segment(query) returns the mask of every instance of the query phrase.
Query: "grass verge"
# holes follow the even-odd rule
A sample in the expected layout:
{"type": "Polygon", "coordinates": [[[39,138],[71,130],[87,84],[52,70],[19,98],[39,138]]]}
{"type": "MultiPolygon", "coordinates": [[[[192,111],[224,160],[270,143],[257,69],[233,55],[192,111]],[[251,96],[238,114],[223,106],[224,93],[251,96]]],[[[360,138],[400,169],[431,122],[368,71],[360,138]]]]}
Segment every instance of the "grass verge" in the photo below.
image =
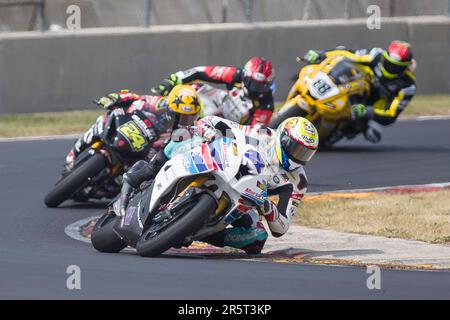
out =
{"type": "Polygon", "coordinates": [[[48,135],[71,134],[78,134],[86,131],[95,121],[97,117],[103,113],[102,109],[92,111],[76,111],[62,112],[40,113],[5,115],[0,115],[0,136],[5,138],[10,137],[35,136],[48,135]]]}
{"type": "MultiPolygon", "coordinates": [[[[39,113],[4,115],[0,115],[0,137],[36,136],[43,135],[74,134],[78,134],[86,131],[89,127],[103,111],[101,110],[91,110],[89,111],[79,111],[59,112],[39,113]]],[[[450,115],[450,95],[419,95],[413,99],[411,103],[402,114],[400,118],[410,118],[423,115],[450,115]]],[[[277,103],[278,108],[282,103],[277,103]]]]}
{"type": "Polygon", "coordinates": [[[391,237],[423,241],[431,243],[450,243],[450,190],[404,194],[377,194],[373,196],[355,199],[335,198],[315,199],[306,197],[293,222],[305,226],[335,230],[345,232],[391,237]]]}

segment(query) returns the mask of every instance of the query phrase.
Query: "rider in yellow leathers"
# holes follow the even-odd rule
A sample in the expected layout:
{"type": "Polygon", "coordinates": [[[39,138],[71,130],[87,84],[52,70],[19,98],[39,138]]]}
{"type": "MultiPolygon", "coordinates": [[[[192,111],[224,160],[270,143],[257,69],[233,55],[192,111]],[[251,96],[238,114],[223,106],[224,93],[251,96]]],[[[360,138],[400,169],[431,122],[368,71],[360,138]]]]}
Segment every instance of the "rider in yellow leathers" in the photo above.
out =
{"type": "Polygon", "coordinates": [[[355,125],[348,128],[355,128],[347,133],[347,137],[351,138],[360,132],[361,128],[363,128],[365,138],[373,143],[380,142],[382,135],[381,130],[381,126],[386,126],[394,123],[403,110],[405,109],[416,93],[416,79],[414,73],[416,65],[410,43],[396,40],[391,42],[387,50],[379,48],[374,48],[370,50],[364,49],[354,51],[343,48],[327,51],[309,50],[303,59],[311,64],[316,64],[331,56],[344,56],[350,60],[359,64],[370,66],[374,74],[371,93],[364,104],[356,104],[352,106],[353,121],[355,125]],[[369,123],[372,125],[365,125],[361,126],[361,123],[365,124],[369,123]]]}

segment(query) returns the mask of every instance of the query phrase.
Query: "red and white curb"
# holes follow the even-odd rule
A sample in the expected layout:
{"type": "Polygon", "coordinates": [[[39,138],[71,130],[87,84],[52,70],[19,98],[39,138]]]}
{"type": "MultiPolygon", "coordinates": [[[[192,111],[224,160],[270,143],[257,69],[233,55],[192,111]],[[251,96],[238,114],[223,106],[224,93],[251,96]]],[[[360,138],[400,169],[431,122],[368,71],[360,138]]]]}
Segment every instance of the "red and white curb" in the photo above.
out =
{"type": "Polygon", "coordinates": [[[446,182],[442,183],[418,184],[379,187],[360,189],[345,189],[332,191],[316,192],[307,193],[307,195],[337,194],[342,193],[384,193],[382,192],[390,193],[427,192],[437,191],[450,188],[450,182],[446,182]]]}

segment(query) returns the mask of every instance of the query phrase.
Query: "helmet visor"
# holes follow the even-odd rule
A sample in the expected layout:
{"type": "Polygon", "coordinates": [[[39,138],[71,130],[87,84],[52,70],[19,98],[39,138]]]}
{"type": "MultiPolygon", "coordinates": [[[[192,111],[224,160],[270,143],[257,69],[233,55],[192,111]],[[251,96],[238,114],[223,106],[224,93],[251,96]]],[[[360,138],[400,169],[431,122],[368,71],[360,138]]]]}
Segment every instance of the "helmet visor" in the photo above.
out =
{"type": "Polygon", "coordinates": [[[384,70],[382,71],[386,71],[389,75],[399,75],[405,72],[405,71],[409,66],[412,62],[404,62],[396,61],[390,57],[387,53],[384,53],[382,59],[382,65],[384,70]]]}
{"type": "Polygon", "coordinates": [[[304,165],[312,158],[316,151],[316,149],[309,148],[300,142],[294,139],[285,133],[281,138],[281,144],[284,151],[289,158],[294,162],[299,164],[304,165]]]}
{"type": "Polygon", "coordinates": [[[250,77],[245,77],[244,81],[244,85],[248,91],[250,93],[259,95],[260,94],[267,94],[271,89],[272,82],[265,82],[256,80],[250,77]]]}
{"type": "Polygon", "coordinates": [[[179,114],[178,121],[178,125],[183,126],[192,126],[197,118],[198,118],[198,114],[179,114]]]}

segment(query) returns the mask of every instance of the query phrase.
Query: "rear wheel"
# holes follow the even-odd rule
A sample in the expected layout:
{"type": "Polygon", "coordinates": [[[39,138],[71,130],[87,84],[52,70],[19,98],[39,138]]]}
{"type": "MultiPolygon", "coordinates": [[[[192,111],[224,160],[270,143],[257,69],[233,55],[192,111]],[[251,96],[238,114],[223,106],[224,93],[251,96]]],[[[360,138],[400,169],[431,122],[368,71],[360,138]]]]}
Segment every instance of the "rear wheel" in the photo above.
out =
{"type": "Polygon", "coordinates": [[[47,207],[56,207],[63,202],[68,199],[77,191],[87,183],[89,179],[95,176],[107,166],[107,160],[102,154],[96,153],[94,155],[72,171],[57,183],[53,189],[47,194],[44,201],[47,207]]]}
{"type": "Polygon", "coordinates": [[[285,120],[292,117],[304,117],[308,114],[305,111],[300,108],[296,106],[292,106],[284,110],[281,110],[270,122],[269,127],[275,129],[277,129],[280,124],[285,120]]]}
{"type": "Polygon", "coordinates": [[[127,246],[122,239],[118,235],[113,228],[120,222],[121,217],[107,213],[105,213],[97,222],[94,227],[91,234],[91,240],[93,247],[97,250],[101,252],[111,253],[115,253],[119,252],[127,246]]]}
{"type": "Polygon", "coordinates": [[[185,238],[200,229],[210,214],[214,213],[217,206],[215,199],[210,194],[201,194],[199,198],[188,207],[182,208],[183,212],[176,212],[173,219],[164,225],[160,226],[156,225],[152,225],[147,229],[146,229],[137,242],[136,249],[141,256],[148,257],[154,257],[166,251],[172,247],[181,245],[185,238]]]}

